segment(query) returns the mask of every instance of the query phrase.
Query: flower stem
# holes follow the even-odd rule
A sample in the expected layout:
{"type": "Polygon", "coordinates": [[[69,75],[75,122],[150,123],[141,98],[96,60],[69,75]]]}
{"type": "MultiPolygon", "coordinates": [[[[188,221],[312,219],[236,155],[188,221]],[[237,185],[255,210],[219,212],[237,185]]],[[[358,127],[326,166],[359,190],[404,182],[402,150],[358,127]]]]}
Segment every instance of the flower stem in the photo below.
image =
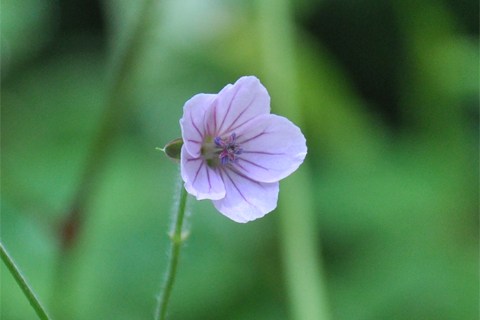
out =
{"type": "Polygon", "coordinates": [[[174,218],[174,231],[170,235],[172,242],[171,246],[170,259],[166,275],[165,283],[161,293],[160,294],[154,320],[164,320],[166,316],[166,312],[170,296],[172,291],[177,269],[180,252],[181,247],[186,238],[182,231],[185,219],[185,213],[187,197],[187,192],[182,184],[180,193],[180,197],[176,214],[174,218]]]}
{"type": "Polygon", "coordinates": [[[0,241],[1,257],[3,261],[7,267],[17,283],[20,287],[23,292],[31,305],[40,319],[44,320],[48,320],[50,319],[45,310],[32,290],[28,284],[18,268],[0,241]]]}

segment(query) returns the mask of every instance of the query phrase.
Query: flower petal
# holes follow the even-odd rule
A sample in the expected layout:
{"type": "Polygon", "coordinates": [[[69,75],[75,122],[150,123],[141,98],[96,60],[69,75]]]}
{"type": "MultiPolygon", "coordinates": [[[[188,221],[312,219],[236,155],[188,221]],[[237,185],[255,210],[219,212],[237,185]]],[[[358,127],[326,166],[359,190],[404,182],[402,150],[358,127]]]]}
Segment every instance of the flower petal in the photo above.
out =
{"type": "Polygon", "coordinates": [[[181,176],[184,181],[187,192],[195,196],[199,200],[207,199],[216,200],[221,199],[225,197],[225,188],[224,183],[218,173],[207,165],[202,157],[194,157],[189,154],[184,144],[181,151],[181,176]]]}
{"type": "Polygon", "coordinates": [[[305,138],[300,129],[287,119],[276,115],[271,114],[263,116],[257,118],[246,126],[242,132],[237,132],[237,142],[243,149],[243,153],[238,156],[239,160],[238,164],[232,164],[238,171],[248,177],[257,181],[271,183],[284,178],[296,170],[304,160],[307,152],[306,142],[305,138]]]}
{"type": "Polygon", "coordinates": [[[205,121],[205,125],[210,136],[215,137],[219,136],[225,138],[236,130],[240,130],[241,127],[257,116],[270,113],[270,97],[266,89],[255,76],[245,76],[236,81],[233,85],[228,85],[220,91],[215,101],[207,111],[205,121]]]}
{"type": "Polygon", "coordinates": [[[206,111],[215,99],[216,94],[202,94],[204,93],[196,95],[186,102],[184,106],[184,114],[180,122],[184,144],[190,155],[197,157],[200,156],[202,144],[204,142],[205,134],[204,120],[206,111]]]}
{"type": "Polygon", "coordinates": [[[279,182],[269,183],[264,183],[255,181],[233,170],[224,167],[219,173],[225,184],[226,194],[223,199],[213,201],[214,207],[224,215],[236,222],[244,223],[262,217],[276,208],[279,190],[279,182]]]}

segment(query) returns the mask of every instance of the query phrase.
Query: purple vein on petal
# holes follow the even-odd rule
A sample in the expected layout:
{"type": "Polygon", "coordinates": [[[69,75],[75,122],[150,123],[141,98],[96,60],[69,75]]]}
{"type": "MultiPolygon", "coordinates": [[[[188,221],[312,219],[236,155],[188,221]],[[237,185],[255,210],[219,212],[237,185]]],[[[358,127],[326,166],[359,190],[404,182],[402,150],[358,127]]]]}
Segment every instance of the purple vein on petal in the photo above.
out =
{"type": "MultiPolygon", "coordinates": [[[[237,126],[233,128],[232,127],[238,120],[247,110],[252,104],[254,102],[257,95],[256,93],[252,100],[248,105],[236,118],[225,131],[226,132],[232,131],[246,123],[250,121],[252,118],[247,119],[246,121],[237,126]]],[[[224,122],[226,117],[225,115],[224,122]]],[[[223,121],[222,124],[223,126],[223,121]]]]}
{"type": "Polygon", "coordinates": [[[190,139],[187,139],[188,142],[190,142],[198,144],[202,144],[202,142],[190,139]]]}
{"type": "Polygon", "coordinates": [[[237,94],[240,89],[239,87],[236,92],[234,94],[231,101],[230,102],[226,112],[224,116],[221,125],[220,123],[219,131],[216,132],[219,133],[220,133],[220,129],[222,128],[226,118],[228,114],[231,109],[231,108],[233,101],[235,98],[237,94]]]}
{"type": "Polygon", "coordinates": [[[207,136],[212,136],[212,133],[210,129],[209,123],[207,121],[206,126],[207,136]]]}
{"type": "MultiPolygon", "coordinates": [[[[244,201],[253,206],[255,206],[249,202],[245,197],[241,191],[235,183],[234,181],[228,173],[227,173],[225,169],[224,172],[225,174],[231,182],[232,184],[238,192],[243,199],[244,201]]],[[[250,179],[248,179],[254,182],[256,182],[250,179]]]]}
{"type": "Polygon", "coordinates": [[[262,131],[262,132],[255,136],[243,141],[239,141],[239,143],[243,144],[250,141],[255,139],[265,134],[269,134],[272,132],[268,132],[262,131]]]}
{"type": "Polygon", "coordinates": [[[208,168],[206,168],[207,179],[208,181],[209,186],[209,190],[210,190],[212,189],[211,184],[209,172],[208,168]]]}
{"type": "Polygon", "coordinates": [[[238,171],[233,169],[232,169],[229,171],[239,176],[256,184],[263,188],[264,188],[261,183],[253,179],[252,179],[238,171]]]}
{"type": "MultiPolygon", "coordinates": [[[[268,168],[267,168],[251,161],[244,158],[241,158],[241,161],[244,161],[250,163],[252,165],[265,170],[268,171],[273,170],[268,168]]],[[[241,168],[245,171],[247,172],[249,171],[244,168],[244,167],[239,164],[236,165],[241,168]]]]}
{"type": "Polygon", "coordinates": [[[194,184],[197,178],[200,171],[204,165],[205,163],[202,161],[195,175],[195,177],[193,181],[192,180],[192,185],[194,184]]]}
{"type": "Polygon", "coordinates": [[[218,103],[219,102],[215,103],[213,107],[214,109],[213,115],[214,125],[214,131],[215,135],[218,133],[217,128],[217,107],[218,103]]]}
{"type": "Polygon", "coordinates": [[[252,154],[256,154],[273,155],[288,155],[285,153],[277,153],[261,151],[243,151],[243,154],[249,153],[252,154]]]}
{"type": "Polygon", "coordinates": [[[198,128],[193,120],[193,119],[190,115],[190,119],[192,124],[197,131],[203,140],[203,137],[204,139],[203,135],[198,128]]]}
{"type": "MultiPolygon", "coordinates": [[[[235,165],[238,167],[242,169],[243,171],[248,172],[249,172],[248,170],[241,165],[240,161],[235,165]]],[[[242,158],[241,160],[243,161],[247,161],[246,160],[242,158]]]]}
{"type": "MultiPolygon", "coordinates": [[[[221,124],[220,125],[219,131],[216,133],[220,133],[221,128],[222,128],[226,118],[227,117],[229,112],[230,112],[232,103],[233,99],[232,100],[232,101],[231,101],[227,110],[224,116],[221,124]]],[[[235,94],[236,96],[236,93],[235,94]]]]}

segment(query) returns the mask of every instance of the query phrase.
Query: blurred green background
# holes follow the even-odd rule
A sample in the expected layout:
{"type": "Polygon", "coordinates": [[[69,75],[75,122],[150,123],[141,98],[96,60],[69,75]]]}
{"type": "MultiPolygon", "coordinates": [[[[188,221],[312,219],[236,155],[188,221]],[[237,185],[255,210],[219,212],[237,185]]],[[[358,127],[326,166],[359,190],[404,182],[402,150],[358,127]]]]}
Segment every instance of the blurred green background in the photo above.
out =
{"type": "MultiPolygon", "coordinates": [[[[279,14],[277,1],[229,0],[158,0],[141,20],[142,1],[114,0],[3,0],[1,8],[2,81],[1,122],[2,153],[1,239],[55,319],[153,319],[155,301],[167,262],[168,232],[178,172],[177,166],[155,149],[180,136],[179,122],[184,102],[198,92],[214,93],[243,75],[255,74],[270,91],[273,113],[298,115],[294,120],[306,135],[309,152],[303,168],[311,182],[314,234],[310,240],[317,249],[317,261],[323,261],[331,319],[371,319],[466,320],[479,318],[479,135],[479,92],[478,1],[470,0],[311,0],[293,1],[279,14]],[[284,24],[269,26],[268,18],[283,14],[284,24]],[[274,41],[283,36],[287,45],[283,47],[274,41]],[[279,90],[287,82],[292,90],[279,90]],[[285,102],[294,95],[292,106],[285,102]]],[[[191,201],[190,236],[184,247],[169,312],[171,319],[292,319],[289,287],[285,283],[283,233],[278,230],[282,206],[262,219],[246,224],[237,224],[217,213],[210,201],[191,201]]],[[[2,262],[1,269],[1,319],[36,319],[33,311],[2,262]]],[[[293,197],[283,190],[280,182],[280,198],[287,203],[293,197]]],[[[301,192],[306,185],[293,185],[301,192]]]]}

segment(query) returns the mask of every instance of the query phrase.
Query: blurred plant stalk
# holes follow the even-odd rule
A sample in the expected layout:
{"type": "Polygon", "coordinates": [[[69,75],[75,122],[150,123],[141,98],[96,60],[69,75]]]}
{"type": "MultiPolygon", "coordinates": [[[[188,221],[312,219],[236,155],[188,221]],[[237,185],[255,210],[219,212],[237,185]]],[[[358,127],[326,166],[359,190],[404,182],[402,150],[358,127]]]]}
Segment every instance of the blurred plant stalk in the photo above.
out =
{"type": "Polygon", "coordinates": [[[143,40],[149,25],[152,8],[156,2],[152,0],[145,0],[140,9],[133,27],[123,39],[112,45],[114,47],[111,59],[107,68],[106,80],[109,84],[106,99],[106,108],[100,124],[100,128],[87,158],[81,179],[69,210],[60,227],[59,236],[62,250],[58,259],[57,274],[52,292],[53,313],[60,319],[68,319],[72,311],[68,309],[70,297],[67,286],[69,274],[70,257],[72,249],[77,241],[82,229],[87,212],[87,208],[91,199],[92,194],[108,159],[110,148],[116,137],[125,119],[125,98],[126,86],[133,69],[133,64],[143,47],[143,40]]]}
{"type": "Polygon", "coordinates": [[[142,42],[147,31],[150,19],[149,18],[155,0],[145,0],[133,28],[127,35],[125,39],[121,39],[114,50],[107,71],[107,81],[109,84],[106,101],[106,108],[100,125],[100,129],[93,144],[91,151],[87,158],[85,167],[76,193],[73,199],[71,208],[63,225],[62,232],[62,237],[64,249],[68,250],[75,241],[82,224],[91,193],[107,160],[111,145],[119,131],[119,129],[125,120],[125,99],[126,85],[129,77],[132,73],[134,61],[138,54],[142,49],[142,42]]]}
{"type": "MultiPolygon", "coordinates": [[[[290,310],[293,319],[307,319],[326,320],[330,319],[330,312],[327,300],[326,288],[320,252],[319,234],[315,222],[314,215],[312,190],[313,186],[307,172],[308,167],[304,165],[294,174],[282,182],[281,190],[282,194],[279,198],[279,213],[282,248],[286,282],[290,301],[290,310]]],[[[257,0],[257,19],[260,32],[260,50],[262,54],[262,64],[264,68],[265,81],[274,100],[274,104],[278,114],[285,116],[302,128],[302,120],[299,110],[297,95],[297,83],[294,46],[294,29],[290,0],[282,0],[273,2],[268,0],[257,0]]]]}

